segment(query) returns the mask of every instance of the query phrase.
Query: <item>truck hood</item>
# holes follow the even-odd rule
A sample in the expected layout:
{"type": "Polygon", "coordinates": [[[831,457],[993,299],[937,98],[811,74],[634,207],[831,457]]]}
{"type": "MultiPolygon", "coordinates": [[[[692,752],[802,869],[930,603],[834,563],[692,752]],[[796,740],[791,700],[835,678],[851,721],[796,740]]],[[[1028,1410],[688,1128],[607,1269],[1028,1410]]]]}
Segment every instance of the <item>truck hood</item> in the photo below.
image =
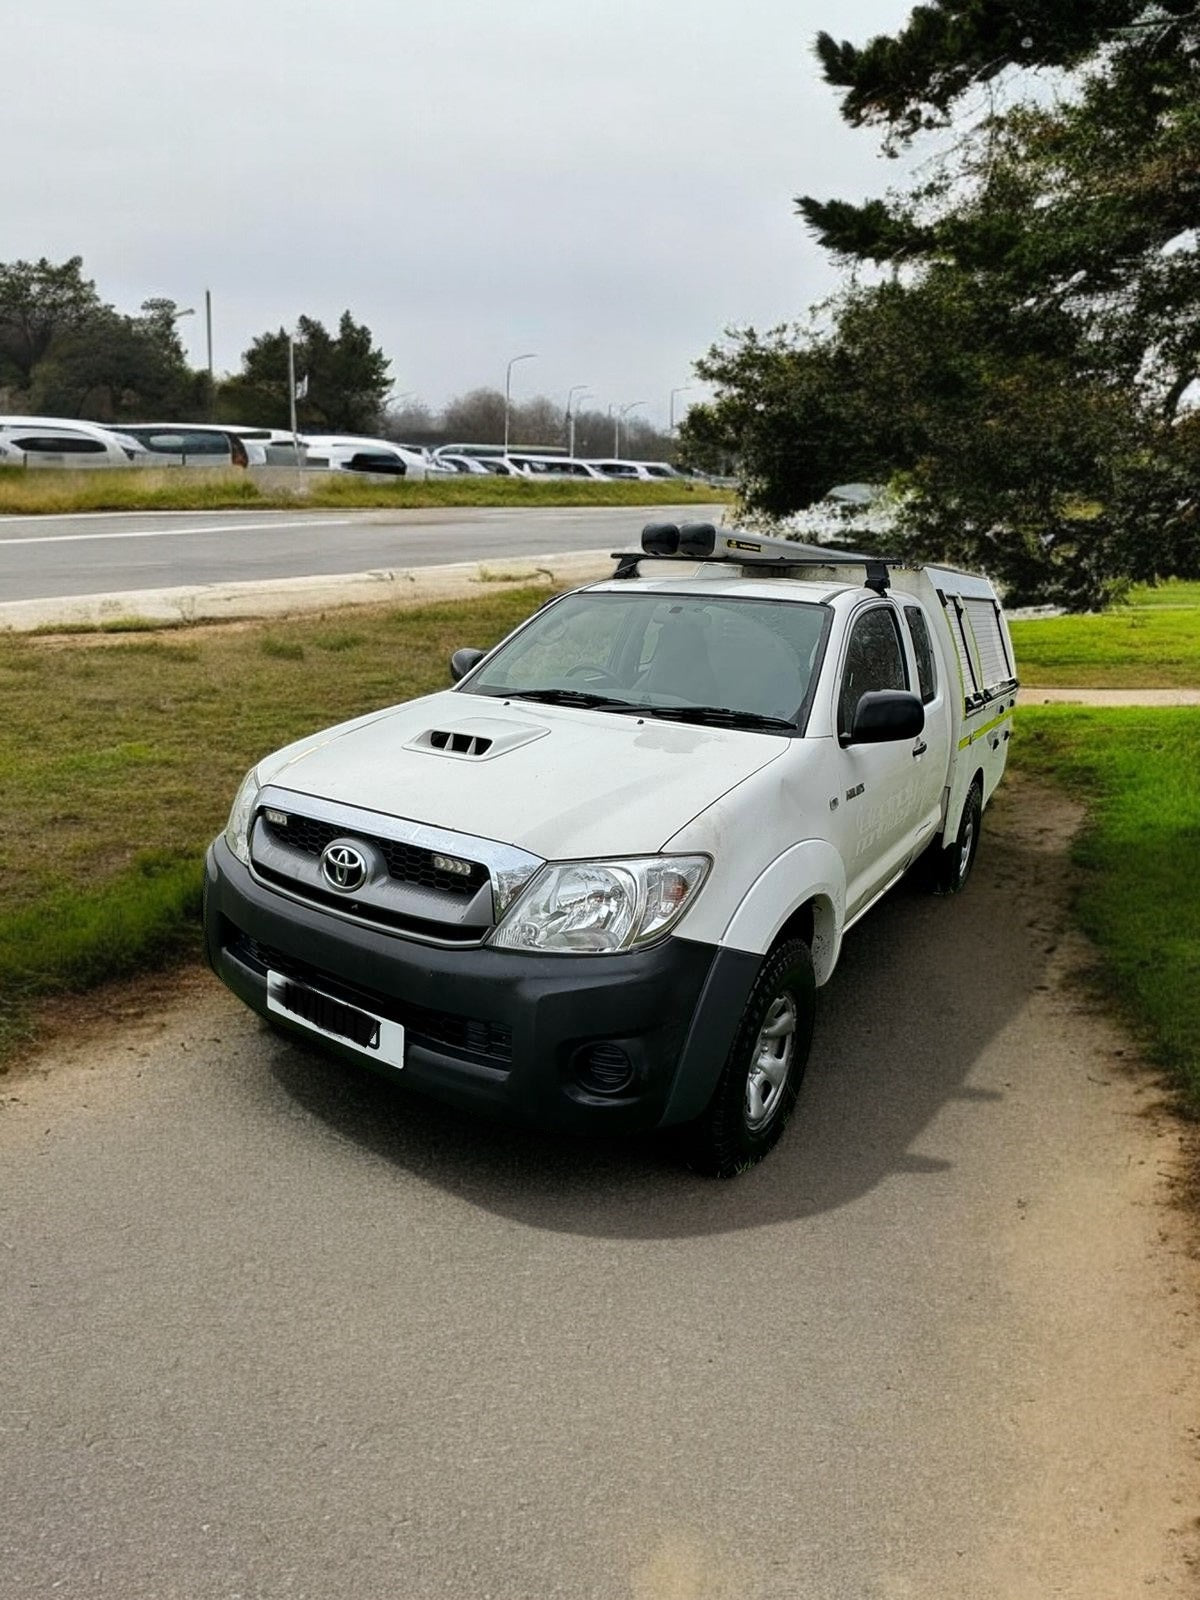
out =
{"type": "Polygon", "coordinates": [[[281,788],[518,846],[548,860],[653,853],[684,824],[787,748],[787,738],[763,733],[692,726],[444,691],[338,727],[287,748],[259,765],[260,778],[281,788]]]}

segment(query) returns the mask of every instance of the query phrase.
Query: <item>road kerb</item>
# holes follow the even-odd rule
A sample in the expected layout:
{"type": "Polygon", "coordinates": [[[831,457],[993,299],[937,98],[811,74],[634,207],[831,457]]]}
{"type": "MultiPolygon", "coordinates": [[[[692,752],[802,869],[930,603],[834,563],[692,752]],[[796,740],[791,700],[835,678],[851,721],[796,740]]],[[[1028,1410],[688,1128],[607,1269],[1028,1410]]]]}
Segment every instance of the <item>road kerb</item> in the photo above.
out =
{"type": "Polygon", "coordinates": [[[356,573],[190,586],[0,603],[0,631],[24,632],[46,627],[99,626],[130,619],[176,624],[205,620],[233,620],[362,604],[420,605],[443,600],[466,599],[501,588],[574,586],[612,575],[611,553],[606,549],[428,566],[387,568],[356,573]]]}

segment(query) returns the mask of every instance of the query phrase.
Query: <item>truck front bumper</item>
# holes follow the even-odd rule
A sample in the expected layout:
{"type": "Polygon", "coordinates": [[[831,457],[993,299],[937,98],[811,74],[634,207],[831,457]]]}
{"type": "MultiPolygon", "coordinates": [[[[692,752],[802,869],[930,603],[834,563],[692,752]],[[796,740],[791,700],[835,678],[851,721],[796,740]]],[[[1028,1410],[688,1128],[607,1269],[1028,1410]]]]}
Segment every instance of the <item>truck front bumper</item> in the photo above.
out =
{"type": "Polygon", "coordinates": [[[547,956],[476,947],[444,948],[367,928],[288,899],[259,884],[219,837],[206,858],[204,904],[206,952],[216,974],[252,1009],[332,1052],[451,1103],[576,1132],[638,1132],[699,1115],[715,1088],[761,957],[673,937],[642,951],[610,956],[547,956]],[[269,971],[404,1027],[403,1067],[387,1066],[366,1047],[344,1046],[281,1015],[267,1004],[269,971]]]}

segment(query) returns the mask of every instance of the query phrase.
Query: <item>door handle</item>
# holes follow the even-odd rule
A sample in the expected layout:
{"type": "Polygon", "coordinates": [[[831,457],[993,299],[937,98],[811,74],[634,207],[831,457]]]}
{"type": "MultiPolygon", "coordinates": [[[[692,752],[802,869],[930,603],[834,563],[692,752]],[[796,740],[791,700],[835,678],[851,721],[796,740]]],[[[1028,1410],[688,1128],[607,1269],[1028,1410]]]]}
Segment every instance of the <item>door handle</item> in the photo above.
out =
{"type": "Polygon", "coordinates": [[[913,748],[912,752],[913,758],[918,758],[926,752],[928,747],[926,742],[922,741],[913,748]]]}

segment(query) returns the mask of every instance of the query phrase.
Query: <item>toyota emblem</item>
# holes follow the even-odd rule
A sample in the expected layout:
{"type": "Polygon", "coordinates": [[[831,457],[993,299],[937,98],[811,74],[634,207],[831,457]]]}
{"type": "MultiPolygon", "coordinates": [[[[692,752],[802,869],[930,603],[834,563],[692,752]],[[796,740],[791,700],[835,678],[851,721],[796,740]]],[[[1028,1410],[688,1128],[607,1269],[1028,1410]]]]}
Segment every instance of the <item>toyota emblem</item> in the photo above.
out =
{"type": "Polygon", "coordinates": [[[321,856],[321,870],[326,881],[338,892],[350,893],[359,889],[366,880],[368,868],[366,859],[360,851],[353,846],[336,840],[327,846],[321,856]]]}

